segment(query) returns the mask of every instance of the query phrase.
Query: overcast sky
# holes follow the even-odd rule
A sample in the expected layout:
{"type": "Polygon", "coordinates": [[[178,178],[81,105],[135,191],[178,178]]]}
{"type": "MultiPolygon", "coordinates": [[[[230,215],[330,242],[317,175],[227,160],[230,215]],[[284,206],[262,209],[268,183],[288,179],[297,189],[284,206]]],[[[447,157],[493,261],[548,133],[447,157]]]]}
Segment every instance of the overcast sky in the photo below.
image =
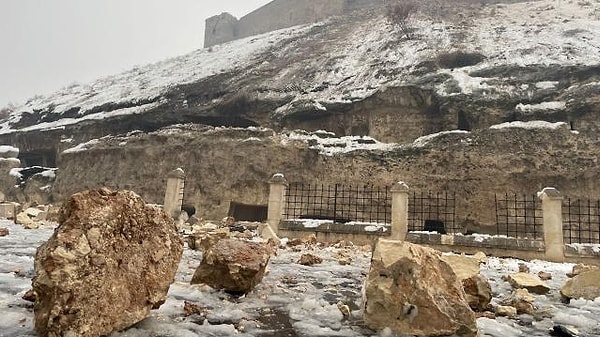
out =
{"type": "Polygon", "coordinates": [[[227,11],[239,17],[271,1],[269,0],[0,0],[0,108],[9,103],[20,103],[37,94],[48,94],[75,82],[82,83],[91,81],[99,77],[124,71],[136,66],[188,53],[203,46],[204,21],[207,17],[227,11]]]}

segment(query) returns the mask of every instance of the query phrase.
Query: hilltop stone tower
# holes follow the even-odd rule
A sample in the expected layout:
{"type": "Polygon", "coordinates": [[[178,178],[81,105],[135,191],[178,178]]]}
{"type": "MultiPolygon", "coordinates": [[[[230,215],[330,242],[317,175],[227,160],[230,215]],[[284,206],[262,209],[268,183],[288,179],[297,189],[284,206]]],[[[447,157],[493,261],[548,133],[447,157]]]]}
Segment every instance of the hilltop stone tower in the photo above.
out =
{"type": "Polygon", "coordinates": [[[224,13],[206,19],[204,47],[208,47],[246,37],[260,34],[284,28],[321,21],[331,16],[344,14],[353,11],[377,5],[383,4],[384,0],[275,0],[239,19],[228,13],[224,13]]]}

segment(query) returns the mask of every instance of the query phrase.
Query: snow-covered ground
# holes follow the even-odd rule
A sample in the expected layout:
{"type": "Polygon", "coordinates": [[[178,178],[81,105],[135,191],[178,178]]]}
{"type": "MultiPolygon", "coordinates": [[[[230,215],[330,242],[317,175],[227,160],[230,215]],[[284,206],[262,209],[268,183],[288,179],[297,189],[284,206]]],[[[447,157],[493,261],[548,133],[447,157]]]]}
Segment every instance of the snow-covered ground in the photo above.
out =
{"type": "MultiPolygon", "coordinates": [[[[186,248],[174,283],[170,289],[167,302],[149,317],[126,331],[115,333],[111,337],[176,336],[180,337],[211,336],[384,336],[365,327],[360,316],[362,284],[369,267],[370,249],[365,247],[308,246],[300,250],[282,249],[271,260],[268,273],[254,291],[244,297],[234,297],[206,286],[189,284],[195,269],[200,263],[201,253],[186,248]],[[312,266],[303,266],[296,263],[304,252],[322,257],[325,262],[312,266]],[[184,315],[184,300],[198,306],[203,315],[184,315]],[[345,318],[335,304],[340,301],[349,306],[353,314],[345,318]],[[342,265],[337,262],[340,255],[349,256],[352,260],[351,265],[342,265]]],[[[536,316],[522,315],[516,319],[498,318],[494,319],[478,318],[478,326],[482,337],[548,336],[548,330],[556,323],[579,329],[580,336],[597,336],[600,332],[600,298],[595,301],[573,300],[568,304],[562,303],[558,290],[565,282],[567,273],[572,270],[572,264],[559,264],[540,261],[526,262],[533,274],[543,270],[552,274],[553,278],[548,283],[552,290],[546,295],[536,295],[536,306],[544,313],[536,316]]],[[[0,221],[0,227],[8,227],[11,235],[0,238],[0,337],[34,336],[32,304],[20,298],[31,286],[35,249],[52,234],[53,227],[46,227],[36,230],[25,230],[10,221],[0,221]]],[[[482,267],[482,272],[490,281],[494,297],[492,304],[511,294],[511,287],[501,276],[518,271],[519,260],[491,258],[482,267]]]]}

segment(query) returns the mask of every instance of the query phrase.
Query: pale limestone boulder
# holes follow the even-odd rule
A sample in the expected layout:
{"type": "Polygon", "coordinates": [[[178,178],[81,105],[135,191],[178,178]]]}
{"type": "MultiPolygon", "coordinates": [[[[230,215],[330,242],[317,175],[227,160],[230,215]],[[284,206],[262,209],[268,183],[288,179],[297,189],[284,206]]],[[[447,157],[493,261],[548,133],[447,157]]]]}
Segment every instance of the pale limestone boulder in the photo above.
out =
{"type": "Polygon", "coordinates": [[[443,255],[442,259],[450,265],[462,284],[466,295],[466,298],[470,306],[473,310],[482,311],[489,309],[489,305],[492,297],[490,284],[486,277],[480,274],[480,258],[460,255],[443,255]]]}
{"type": "Polygon", "coordinates": [[[15,219],[15,223],[20,225],[26,229],[35,229],[39,228],[40,224],[40,222],[39,221],[35,221],[32,217],[28,216],[30,215],[24,211],[17,214],[15,219]]]}
{"type": "Polygon", "coordinates": [[[515,307],[509,306],[504,306],[500,305],[495,308],[495,312],[497,316],[503,316],[511,318],[517,316],[517,310],[515,307]]]}
{"type": "Polygon", "coordinates": [[[373,253],[370,270],[365,282],[363,315],[366,323],[370,328],[377,330],[388,328],[395,332],[403,335],[432,336],[477,336],[475,317],[468,304],[461,284],[449,265],[441,259],[441,253],[432,249],[401,241],[380,239],[377,244],[373,253]]]}
{"type": "Polygon", "coordinates": [[[219,241],[213,246],[204,251],[202,261],[200,265],[196,270],[190,283],[195,284],[204,283],[216,289],[234,293],[249,293],[255,286],[261,282],[270,258],[271,250],[271,246],[233,239],[224,239],[219,241]]]}
{"type": "Polygon", "coordinates": [[[50,239],[38,248],[34,263],[36,275],[33,280],[33,290],[38,295],[34,306],[36,332],[42,337],[74,336],[89,337],[105,336],[128,327],[147,317],[151,309],[157,309],[166,299],[167,291],[174,278],[182,253],[183,245],[173,221],[163,210],[149,206],[135,193],[127,191],[114,192],[107,189],[101,189],[74,194],[62,208],[58,227],[50,239]]]}
{"type": "Polygon", "coordinates": [[[566,282],[561,289],[560,292],[564,297],[571,298],[583,298],[588,300],[592,300],[600,296],[600,269],[592,268],[580,273],[566,282]]]}
{"type": "Polygon", "coordinates": [[[519,272],[521,273],[511,274],[506,276],[507,280],[513,288],[522,288],[526,289],[531,292],[537,294],[545,294],[550,291],[550,287],[543,282],[540,278],[535,275],[519,272]]]}
{"type": "Polygon", "coordinates": [[[231,238],[231,234],[228,228],[217,228],[213,230],[206,232],[198,232],[188,236],[188,248],[195,250],[206,251],[217,243],[221,240],[231,238]]]}

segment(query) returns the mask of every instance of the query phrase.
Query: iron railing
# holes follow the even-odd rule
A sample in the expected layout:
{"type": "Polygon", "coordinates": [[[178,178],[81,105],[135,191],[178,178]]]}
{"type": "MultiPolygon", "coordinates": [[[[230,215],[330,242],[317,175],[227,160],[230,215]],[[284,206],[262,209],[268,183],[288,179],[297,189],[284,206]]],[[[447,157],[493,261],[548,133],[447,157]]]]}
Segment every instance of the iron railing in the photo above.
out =
{"type": "Polygon", "coordinates": [[[541,203],[536,195],[516,194],[504,193],[506,194],[496,194],[495,198],[496,212],[497,234],[509,237],[537,239],[543,239],[543,219],[541,207],[541,203]]]}
{"type": "Polygon", "coordinates": [[[568,198],[563,201],[563,232],[565,242],[570,244],[577,243],[581,243],[596,244],[600,243],[600,200],[595,201],[587,200],[573,199],[568,198]]]}
{"type": "Polygon", "coordinates": [[[387,224],[391,223],[391,196],[389,188],[369,185],[356,186],[336,184],[334,185],[291,183],[288,187],[285,200],[284,213],[284,218],[288,220],[303,219],[311,219],[330,220],[337,223],[358,222],[387,224]]]}
{"type": "Polygon", "coordinates": [[[456,216],[456,202],[455,193],[449,192],[430,192],[413,192],[409,198],[409,207],[408,226],[409,231],[435,231],[442,234],[451,233],[458,233],[461,229],[457,227],[456,216]]]}

